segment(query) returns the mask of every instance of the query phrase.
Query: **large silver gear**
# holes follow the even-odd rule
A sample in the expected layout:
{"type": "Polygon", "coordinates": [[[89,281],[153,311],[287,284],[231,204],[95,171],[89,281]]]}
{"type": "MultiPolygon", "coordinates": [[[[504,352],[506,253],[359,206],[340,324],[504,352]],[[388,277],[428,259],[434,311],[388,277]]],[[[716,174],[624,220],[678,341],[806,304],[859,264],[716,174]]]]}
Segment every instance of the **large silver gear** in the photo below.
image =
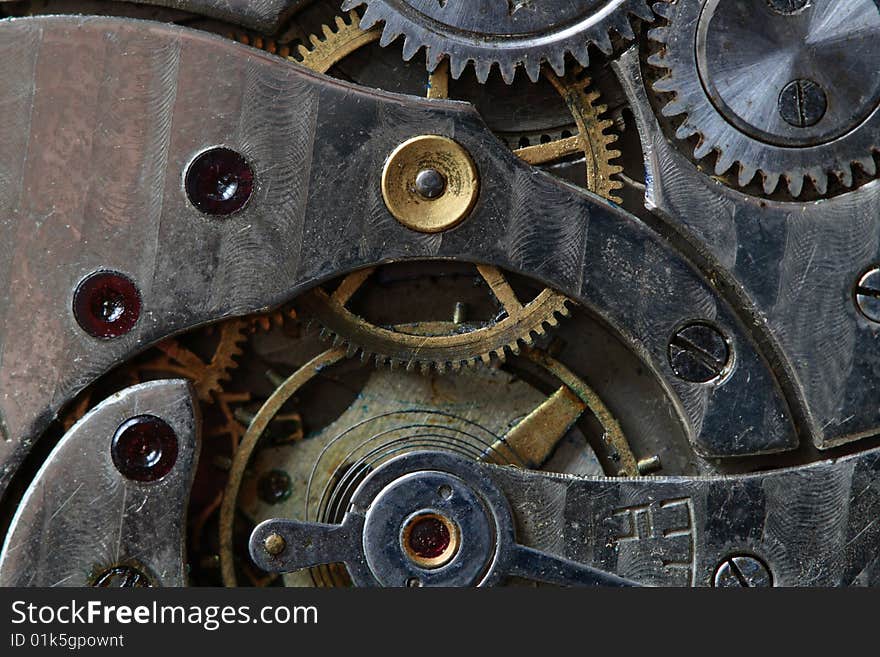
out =
{"type": "Polygon", "coordinates": [[[478,79],[485,83],[493,66],[498,66],[505,81],[512,82],[517,68],[521,65],[533,81],[537,81],[542,63],[548,62],[559,76],[564,74],[566,54],[570,54],[585,67],[589,64],[588,47],[592,44],[607,54],[612,51],[611,30],[628,39],[635,38],[629,21],[632,14],[648,21],[654,18],[646,0],[565,0],[344,0],[343,9],[350,10],[366,4],[366,10],[360,24],[364,30],[384,21],[381,45],[386,46],[403,34],[404,38],[404,59],[409,60],[422,48],[426,48],[428,69],[432,72],[444,58],[448,56],[453,77],[457,79],[469,62],[474,63],[478,79]]]}
{"type": "Polygon", "coordinates": [[[680,139],[699,138],[693,154],[697,161],[716,152],[715,173],[721,177],[736,167],[733,182],[746,188],[760,173],[764,193],[772,195],[783,178],[792,197],[800,197],[807,178],[820,196],[826,195],[832,174],[846,188],[853,187],[855,164],[870,178],[878,173],[873,155],[880,144],[880,77],[876,66],[880,58],[880,4],[875,0],[750,0],[724,3],[719,0],[664,0],[654,5],[655,12],[667,22],[650,30],[649,37],[663,46],[648,63],[666,71],[666,75],[652,84],[656,91],[675,94],[660,110],[665,117],[685,116],[675,134],[680,139]]]}

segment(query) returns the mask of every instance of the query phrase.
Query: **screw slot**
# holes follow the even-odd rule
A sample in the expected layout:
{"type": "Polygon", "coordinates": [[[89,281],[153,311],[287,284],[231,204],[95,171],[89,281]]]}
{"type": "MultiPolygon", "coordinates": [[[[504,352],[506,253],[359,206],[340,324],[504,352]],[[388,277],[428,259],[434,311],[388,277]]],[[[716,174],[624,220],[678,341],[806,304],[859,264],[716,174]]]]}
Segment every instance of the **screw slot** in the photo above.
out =
{"type": "Polygon", "coordinates": [[[798,128],[805,128],[814,126],[824,117],[827,111],[828,103],[826,92],[815,82],[808,79],[798,79],[790,82],[782,89],[778,101],[778,109],[781,117],[789,124],[798,128]]]}
{"type": "Polygon", "coordinates": [[[671,338],[668,347],[668,359],[675,375],[684,380],[695,383],[707,383],[721,378],[727,371],[731,358],[731,352],[726,338],[719,329],[703,321],[697,321],[686,324],[676,331],[671,338]]]}
{"type": "Polygon", "coordinates": [[[863,315],[869,320],[876,323],[880,323],[880,268],[873,267],[862,275],[856,285],[855,290],[855,301],[858,308],[863,315]]]}
{"type": "Polygon", "coordinates": [[[771,587],[773,583],[772,576],[768,567],[765,563],[756,557],[749,555],[736,555],[725,558],[716,569],[713,580],[713,586],[721,588],[758,588],[771,587]]]}

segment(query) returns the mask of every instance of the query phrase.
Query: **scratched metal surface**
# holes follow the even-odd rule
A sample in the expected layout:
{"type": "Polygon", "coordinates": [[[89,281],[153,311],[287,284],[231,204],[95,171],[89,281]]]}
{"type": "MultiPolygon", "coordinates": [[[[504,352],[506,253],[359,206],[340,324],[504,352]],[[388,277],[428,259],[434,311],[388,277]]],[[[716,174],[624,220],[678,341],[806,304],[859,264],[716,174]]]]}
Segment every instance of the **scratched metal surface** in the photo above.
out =
{"type": "Polygon", "coordinates": [[[51,453],[22,499],[0,554],[0,586],[88,586],[90,577],[118,563],[146,563],[156,586],[184,586],[187,581],[184,552],[187,502],[199,451],[197,413],[190,385],[185,381],[155,381],[128,388],[96,406],[73,427],[51,453]],[[148,413],[164,419],[178,436],[178,457],[172,470],[160,481],[144,484],[125,479],[114,466],[109,445],[118,427],[129,418],[148,413]]]}
{"type": "Polygon", "coordinates": [[[775,586],[880,586],[880,556],[876,549],[880,536],[880,451],[872,450],[859,455],[793,469],[736,477],[611,479],[579,478],[487,466],[514,508],[520,542],[652,586],[709,586],[718,563],[728,554],[758,554],[767,563],[775,586]]]}
{"type": "Polygon", "coordinates": [[[746,294],[757,322],[766,327],[782,349],[781,375],[790,377],[805,413],[805,429],[819,448],[826,448],[877,433],[880,428],[880,406],[875,399],[880,362],[880,329],[857,312],[851,291],[862,272],[880,260],[880,181],[874,181],[854,191],[820,202],[800,204],[770,201],[749,197],[703,175],[666,139],[650,107],[642,81],[637,51],[625,52],[616,68],[637,117],[649,180],[646,202],[676,227],[683,228],[698,249],[707,250],[718,267],[728,272],[746,294]]]}
{"type": "Polygon", "coordinates": [[[5,238],[0,247],[0,406],[6,437],[0,444],[0,485],[5,485],[33,442],[64,403],[103,372],[165,336],[211,321],[268,308],[323,280],[360,267],[403,258],[453,257],[524,272],[582,301],[618,330],[669,386],[699,448],[709,454],[785,450],[798,444],[787,403],[753,340],[732,309],[693,266],[638,219],[589,194],[530,169],[496,140],[469,106],[400,97],[346,86],[245,46],[178,27],[120,19],[51,17],[9,20],[0,24],[0,83],[6,119],[0,127],[0,219],[5,238]],[[390,216],[381,199],[379,180],[385,156],[406,138],[427,133],[450,135],[471,151],[482,175],[481,195],[471,217],[456,229],[438,236],[408,231],[390,216]],[[259,186],[245,211],[224,220],[206,218],[189,205],[180,183],[188,162],[205,148],[221,144],[240,150],[255,166],[259,186]],[[135,331],[107,342],[90,338],[78,328],[71,314],[71,296],[78,281],[99,267],[123,271],[140,286],[144,311],[135,331]],[[666,356],[667,337],[680,322],[697,317],[713,320],[729,333],[737,364],[722,385],[707,386],[685,383],[672,375],[666,356]]]}
{"type": "MultiPolygon", "coordinates": [[[[307,2],[307,0],[134,0],[136,4],[154,5],[179,10],[198,15],[214,18],[266,33],[274,33],[286,18],[307,2]]],[[[7,2],[13,2],[17,0],[0,0],[0,4],[7,2]]]]}

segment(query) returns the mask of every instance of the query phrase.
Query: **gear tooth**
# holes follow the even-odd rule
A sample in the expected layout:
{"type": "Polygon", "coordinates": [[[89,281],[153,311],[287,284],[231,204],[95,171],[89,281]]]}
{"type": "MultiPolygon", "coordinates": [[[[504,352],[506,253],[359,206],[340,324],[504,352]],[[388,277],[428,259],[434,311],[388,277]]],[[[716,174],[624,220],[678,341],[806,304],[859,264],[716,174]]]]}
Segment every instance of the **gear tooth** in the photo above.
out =
{"type": "Polygon", "coordinates": [[[613,51],[613,48],[609,34],[603,31],[597,37],[594,41],[594,45],[605,55],[611,55],[613,51]]]}
{"type": "MultiPolygon", "coordinates": [[[[523,67],[529,79],[533,82],[538,82],[540,77],[541,63],[539,58],[528,58],[523,61],[523,67]]],[[[511,84],[513,80],[513,73],[509,71],[506,74],[502,64],[502,75],[509,75],[511,84]]]]}
{"type": "Polygon", "coordinates": [[[397,38],[401,36],[401,32],[397,30],[386,24],[386,26],[382,33],[379,43],[380,47],[386,47],[393,43],[397,38]]]}
{"type": "Polygon", "coordinates": [[[445,361],[440,361],[435,364],[435,368],[438,374],[444,375],[447,372],[448,366],[445,361]]]}
{"type": "Polygon", "coordinates": [[[856,162],[865,174],[872,177],[876,175],[877,171],[876,162],[872,156],[868,156],[866,157],[857,159],[856,162]]]}
{"type": "MultiPolygon", "coordinates": [[[[665,44],[668,40],[668,29],[664,26],[660,26],[649,29],[647,33],[647,37],[649,41],[660,44],[665,44]]],[[[657,65],[656,61],[665,61],[662,53],[653,53],[648,58],[648,63],[652,65],[657,65]]],[[[661,65],[660,68],[666,68],[661,65]]]]}
{"type": "Polygon", "coordinates": [[[786,175],[786,180],[791,197],[797,198],[801,195],[804,183],[804,175],[800,172],[795,172],[786,175]]]}
{"type": "Polygon", "coordinates": [[[697,145],[694,150],[694,155],[695,159],[700,160],[709,155],[712,151],[712,144],[708,140],[702,139],[697,145]]]}
{"type": "Polygon", "coordinates": [[[762,172],[762,176],[763,180],[762,184],[764,193],[768,195],[772,194],[776,189],[778,185],[780,176],[778,173],[774,173],[762,172]]]}
{"type": "Polygon", "coordinates": [[[584,68],[588,67],[590,62],[588,48],[586,43],[578,43],[573,45],[570,52],[576,61],[584,68]]]}
{"type": "Polygon", "coordinates": [[[451,368],[453,372],[457,372],[461,371],[463,364],[461,361],[453,361],[451,364],[451,368]]]}
{"type": "Polygon", "coordinates": [[[420,44],[411,36],[405,36],[402,52],[403,61],[410,61],[416,54],[420,48],[420,44]]]}
{"type": "Polygon", "coordinates": [[[297,49],[296,49],[299,61],[301,61],[307,58],[310,54],[310,50],[304,45],[298,45],[297,49]]]}
{"type": "Polygon", "coordinates": [[[452,78],[458,80],[468,63],[468,60],[461,57],[450,55],[450,73],[452,78]]]}
{"type": "Polygon", "coordinates": [[[335,33],[334,32],[330,25],[324,24],[321,30],[324,36],[325,40],[333,37],[335,33]]]}
{"type": "Polygon", "coordinates": [[[482,354],[480,355],[480,359],[484,365],[489,365],[491,361],[492,354],[487,352],[487,353],[482,354]]]}
{"type": "Polygon", "coordinates": [[[622,13],[620,19],[614,27],[618,34],[627,41],[631,41],[635,39],[635,35],[627,16],[622,13]]]}
{"type": "Polygon", "coordinates": [[[655,20],[656,16],[652,9],[650,0],[643,0],[629,9],[630,13],[637,16],[647,22],[652,22],[655,20]]]}
{"type": "Polygon", "coordinates": [[[552,52],[547,58],[547,60],[554,72],[557,76],[562,77],[565,75],[565,56],[564,52],[552,52]]]}
{"type": "Polygon", "coordinates": [[[475,70],[477,78],[480,83],[485,83],[489,77],[492,67],[492,61],[481,60],[475,64],[475,70]]]}
{"type": "Polygon", "coordinates": [[[687,105],[683,102],[676,100],[668,102],[662,109],[661,112],[665,117],[672,117],[688,113],[687,112],[687,105]]]}
{"type": "Polygon", "coordinates": [[[740,187],[746,187],[754,178],[757,172],[756,168],[750,165],[740,163],[737,181],[740,187]]]}
{"type": "Polygon", "coordinates": [[[697,130],[688,122],[686,121],[681,124],[675,133],[676,138],[683,140],[687,139],[696,134],[697,134],[697,130]]]}
{"type": "Polygon", "coordinates": [[[502,78],[507,85],[513,84],[516,74],[516,64],[511,62],[500,62],[498,65],[502,78]]]}
{"type": "Polygon", "coordinates": [[[812,168],[807,171],[807,176],[811,181],[814,187],[820,195],[824,196],[827,192],[828,182],[827,174],[820,168],[812,168]]]}
{"type": "Polygon", "coordinates": [[[359,27],[364,30],[368,30],[384,19],[380,10],[376,4],[368,4],[363,16],[360,18],[359,27]]]}
{"type": "Polygon", "coordinates": [[[349,12],[353,10],[363,4],[364,0],[344,0],[340,9],[345,12],[349,12]]]}
{"type": "Polygon", "coordinates": [[[841,167],[835,172],[840,184],[847,188],[851,188],[853,185],[853,174],[852,169],[850,165],[845,165],[841,167]]]}
{"type": "Polygon", "coordinates": [[[656,91],[664,93],[670,93],[675,91],[675,80],[671,76],[667,76],[659,79],[654,82],[652,86],[656,91]]]}
{"type": "Polygon", "coordinates": [[[652,5],[653,13],[660,17],[668,20],[671,19],[673,11],[673,7],[671,3],[665,1],[657,2],[652,5]]]}
{"type": "Polygon", "coordinates": [[[719,176],[724,175],[735,163],[734,157],[722,150],[718,152],[718,154],[714,169],[715,174],[719,176]]]}
{"type": "Polygon", "coordinates": [[[352,344],[348,344],[346,350],[346,357],[349,358],[356,356],[359,350],[358,347],[352,344]]]}
{"type": "Polygon", "coordinates": [[[429,73],[433,73],[445,57],[442,52],[435,54],[435,49],[430,45],[426,45],[425,50],[426,68],[429,73]]]}

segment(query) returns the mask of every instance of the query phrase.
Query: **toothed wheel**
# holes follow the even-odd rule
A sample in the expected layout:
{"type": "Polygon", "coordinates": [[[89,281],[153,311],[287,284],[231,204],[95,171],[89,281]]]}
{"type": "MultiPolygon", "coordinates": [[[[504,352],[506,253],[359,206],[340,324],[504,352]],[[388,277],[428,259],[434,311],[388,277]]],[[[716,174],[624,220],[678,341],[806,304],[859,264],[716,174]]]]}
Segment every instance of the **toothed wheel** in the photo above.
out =
{"type": "Polygon", "coordinates": [[[522,66],[533,81],[538,79],[542,62],[548,62],[559,75],[564,74],[566,56],[570,55],[584,66],[589,64],[588,47],[592,44],[607,54],[612,51],[611,30],[627,39],[635,38],[629,21],[631,16],[652,20],[653,16],[645,0],[586,0],[579,2],[519,0],[346,0],[342,9],[349,10],[362,5],[367,7],[360,26],[365,30],[383,21],[382,45],[387,45],[403,34],[404,38],[404,58],[410,60],[422,47],[426,48],[428,69],[433,71],[445,57],[449,58],[453,77],[457,79],[469,62],[474,63],[478,79],[485,83],[493,66],[498,66],[505,81],[512,82],[517,68],[522,66]]]}
{"type": "Polygon", "coordinates": [[[665,117],[684,117],[674,135],[680,139],[698,138],[693,155],[698,161],[715,153],[714,173],[720,177],[733,171],[730,180],[740,187],[748,187],[758,174],[764,194],[772,194],[783,178],[792,197],[801,197],[807,179],[820,197],[828,194],[831,175],[846,189],[861,179],[877,176],[875,158],[880,142],[880,81],[876,69],[880,51],[880,4],[875,0],[816,0],[800,3],[753,0],[726,3],[715,0],[663,0],[653,8],[667,23],[651,30],[648,37],[661,44],[661,51],[649,58],[649,64],[664,70],[666,75],[652,84],[655,91],[673,95],[660,110],[665,117]]]}
{"type": "Polygon", "coordinates": [[[349,302],[375,270],[363,270],[349,275],[331,292],[319,288],[306,294],[297,301],[297,308],[303,316],[315,319],[322,328],[322,335],[334,345],[346,347],[348,356],[374,361],[376,365],[442,372],[480,363],[505,360],[510,353],[518,353],[523,346],[530,346],[569,313],[568,304],[572,303],[568,298],[550,289],[541,290],[531,301],[523,303],[502,272],[493,267],[478,266],[477,270],[500,308],[496,320],[470,323],[460,316],[450,321],[422,321],[383,326],[368,321],[348,308],[349,302]]]}

